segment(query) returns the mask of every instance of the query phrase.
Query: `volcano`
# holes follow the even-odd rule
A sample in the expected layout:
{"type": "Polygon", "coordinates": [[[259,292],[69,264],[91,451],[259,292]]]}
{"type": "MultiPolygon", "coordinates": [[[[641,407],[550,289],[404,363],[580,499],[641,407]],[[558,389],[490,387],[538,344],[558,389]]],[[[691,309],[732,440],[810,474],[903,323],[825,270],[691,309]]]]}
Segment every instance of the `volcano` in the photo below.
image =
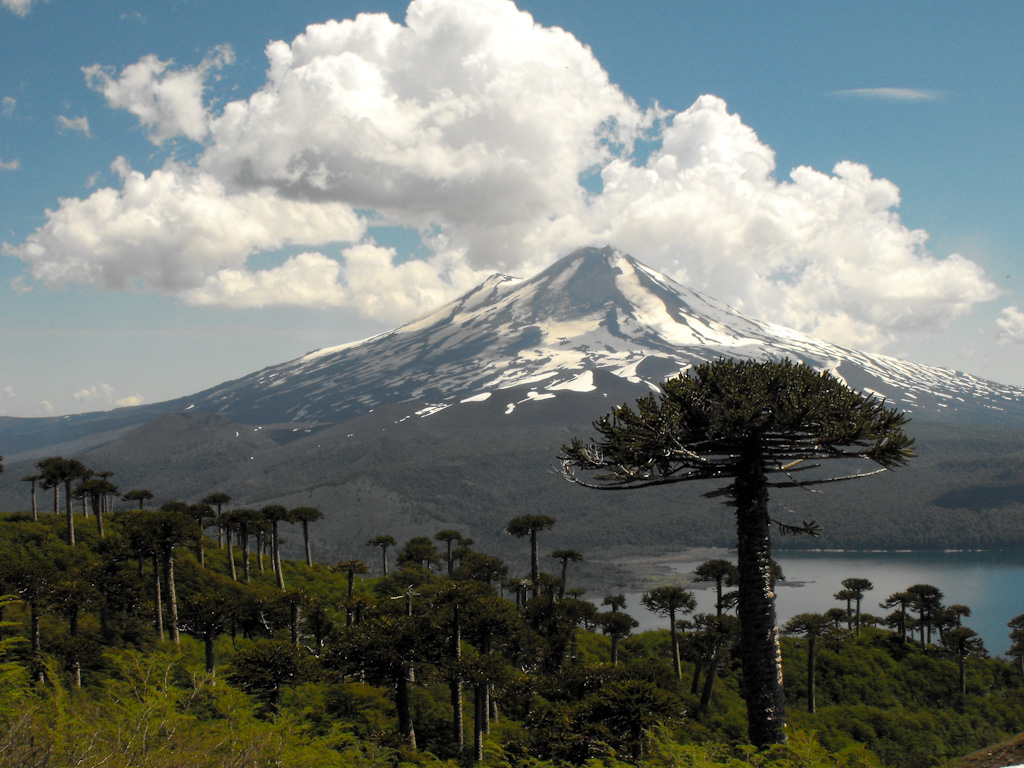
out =
{"type": "MultiPolygon", "coordinates": [[[[338,521],[356,505],[361,511],[348,525],[371,535],[385,528],[430,535],[438,527],[480,527],[482,514],[500,532],[500,518],[533,510],[559,511],[573,518],[576,534],[590,540],[610,538],[620,526],[622,495],[588,493],[585,500],[551,471],[560,446],[613,406],[660,389],[660,383],[701,363],[724,357],[764,360],[791,359],[834,374],[857,390],[873,393],[912,416],[910,433],[917,433],[924,471],[906,470],[907,481],[881,480],[870,493],[858,484],[858,499],[868,492],[873,510],[856,512],[859,523],[899,507],[950,519],[958,510],[973,509],[986,515],[969,530],[970,541],[1024,540],[1022,435],[1024,431],[1024,388],[1000,385],[967,374],[850,349],[745,314],[677,283],[613,248],[585,248],[573,252],[531,279],[496,275],[454,301],[399,328],[362,341],[322,349],[190,396],[158,404],[52,419],[0,419],[0,445],[12,472],[42,455],[76,455],[90,466],[113,469],[122,488],[143,486],[169,497],[195,497],[220,489],[247,503],[318,504],[338,521]]],[[[840,523],[834,544],[891,541],[894,546],[937,546],[964,541],[954,522],[898,534],[880,520],[873,533],[840,523]]],[[[677,546],[730,542],[729,518],[718,507],[701,513],[677,546]]],[[[650,520],[663,516],[679,496],[652,491],[638,504],[650,520]]],[[[665,537],[640,527],[614,534],[616,543],[642,546],[665,537]]],[[[7,509],[18,503],[8,482],[0,500],[7,509]]]]}

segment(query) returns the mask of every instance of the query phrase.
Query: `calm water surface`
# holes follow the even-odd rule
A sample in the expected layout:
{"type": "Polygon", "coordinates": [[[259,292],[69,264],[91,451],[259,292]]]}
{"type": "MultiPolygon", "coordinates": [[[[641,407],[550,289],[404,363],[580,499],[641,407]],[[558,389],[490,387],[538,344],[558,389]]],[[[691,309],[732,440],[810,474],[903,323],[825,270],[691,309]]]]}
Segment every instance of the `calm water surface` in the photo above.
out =
{"type": "MultiPolygon", "coordinates": [[[[943,592],[945,605],[958,603],[969,606],[973,614],[963,622],[980,634],[992,655],[1003,655],[1010,646],[1006,621],[1024,612],[1024,551],[985,551],[981,552],[776,552],[776,559],[782,567],[787,581],[776,588],[778,618],[780,623],[801,612],[823,612],[833,607],[846,607],[832,596],[842,588],[841,580],[851,577],[868,578],[875,588],[866,593],[862,605],[863,612],[884,616],[891,612],[877,606],[889,595],[918,583],[933,584],[943,592]]],[[[667,626],[667,620],[646,611],[640,604],[641,593],[627,593],[627,609],[641,624],[641,630],[667,626]]],[[[715,590],[694,584],[699,612],[714,612],[715,590]]],[[[674,571],[683,574],[691,572],[702,560],[685,559],[664,563],[674,571]]]]}

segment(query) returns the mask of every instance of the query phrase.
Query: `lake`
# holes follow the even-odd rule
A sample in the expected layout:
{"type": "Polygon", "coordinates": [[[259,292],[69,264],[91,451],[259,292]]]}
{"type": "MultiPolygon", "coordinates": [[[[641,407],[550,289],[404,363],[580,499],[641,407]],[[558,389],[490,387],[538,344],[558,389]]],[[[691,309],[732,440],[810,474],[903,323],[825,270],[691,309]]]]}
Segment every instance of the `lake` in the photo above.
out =
{"type": "MultiPolygon", "coordinates": [[[[842,588],[841,580],[851,577],[867,578],[875,585],[862,601],[862,612],[885,617],[890,611],[877,607],[887,596],[918,583],[933,584],[943,592],[943,605],[962,604],[969,606],[973,614],[962,621],[981,635],[991,655],[1004,655],[1010,646],[1008,620],[1024,612],[1024,551],[883,552],[784,551],[774,553],[787,581],[776,586],[776,606],[780,625],[793,616],[805,612],[823,612],[833,607],[846,607],[832,596],[842,588]]],[[[667,627],[667,620],[645,610],[640,603],[641,592],[626,593],[628,612],[641,623],[640,630],[667,627]]],[[[686,574],[711,556],[735,561],[735,552],[708,555],[702,551],[699,560],[682,553],[678,559],[661,559],[660,564],[675,573],[686,574]]],[[[698,600],[697,612],[714,612],[715,595],[714,584],[690,584],[698,600]]]]}

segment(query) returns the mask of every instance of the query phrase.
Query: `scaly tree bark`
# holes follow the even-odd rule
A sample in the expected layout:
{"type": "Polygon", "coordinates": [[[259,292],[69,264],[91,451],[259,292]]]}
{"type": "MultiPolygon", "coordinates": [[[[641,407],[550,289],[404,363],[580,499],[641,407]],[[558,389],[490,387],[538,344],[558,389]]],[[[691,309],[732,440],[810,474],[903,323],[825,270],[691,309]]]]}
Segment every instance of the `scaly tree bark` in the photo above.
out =
{"type": "Polygon", "coordinates": [[[768,510],[769,488],[805,487],[866,476],[900,466],[911,459],[913,441],[903,433],[906,416],[869,396],[858,394],[828,372],[821,373],[792,361],[770,362],[719,360],[663,383],[663,393],[640,398],[633,407],[621,405],[594,423],[598,437],[587,442],[576,439],[561,449],[562,473],[571,482],[598,489],[628,489],[696,480],[716,480],[724,483],[708,496],[724,496],[735,509],[739,579],[738,613],[742,624],[741,655],[749,737],[758,748],[785,741],[781,662],[773,592],[770,527],[774,521],[783,532],[817,534],[818,528],[813,522],[794,525],[771,520],[768,510]],[[880,465],[876,471],[828,476],[816,471],[825,460],[865,459],[880,465]]]}

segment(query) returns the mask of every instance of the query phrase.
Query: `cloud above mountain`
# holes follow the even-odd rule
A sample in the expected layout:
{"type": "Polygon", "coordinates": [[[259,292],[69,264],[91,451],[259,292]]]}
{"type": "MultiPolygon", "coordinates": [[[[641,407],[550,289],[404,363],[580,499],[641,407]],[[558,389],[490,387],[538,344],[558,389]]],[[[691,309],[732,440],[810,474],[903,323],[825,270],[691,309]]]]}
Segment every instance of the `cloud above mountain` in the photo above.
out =
{"type": "Polygon", "coordinates": [[[897,212],[901,197],[897,186],[853,162],[841,162],[828,172],[801,166],[781,178],[773,150],[718,97],[704,96],[680,112],[638,105],[611,81],[591,51],[563,29],[542,27],[508,0],[413,0],[402,25],[379,13],[311,26],[291,42],[269,43],[267,80],[254,94],[214,107],[205,88],[213,72],[230,71],[231,50],[223,46],[192,67],[179,67],[152,54],[117,72],[98,64],[85,70],[88,82],[112,107],[133,113],[157,147],[197,141],[201,150],[191,163],[172,159],[147,175],[121,167],[121,188],[97,188],[87,199],[67,198],[23,244],[4,244],[4,252],[22,258],[40,284],[91,283],[114,289],[141,287],[172,293],[191,303],[247,307],[280,304],[346,306],[370,316],[400,321],[472,286],[494,270],[527,276],[579,245],[609,243],[683,282],[754,314],[845,343],[879,347],[909,329],[936,328],[998,294],[993,282],[968,257],[930,253],[925,232],[904,226],[897,212]],[[421,230],[430,256],[410,261],[372,242],[371,224],[397,225],[421,230]],[[289,244],[308,248],[299,255],[280,254],[277,265],[251,259],[289,244]],[[635,152],[639,139],[654,152],[635,152]]]}

